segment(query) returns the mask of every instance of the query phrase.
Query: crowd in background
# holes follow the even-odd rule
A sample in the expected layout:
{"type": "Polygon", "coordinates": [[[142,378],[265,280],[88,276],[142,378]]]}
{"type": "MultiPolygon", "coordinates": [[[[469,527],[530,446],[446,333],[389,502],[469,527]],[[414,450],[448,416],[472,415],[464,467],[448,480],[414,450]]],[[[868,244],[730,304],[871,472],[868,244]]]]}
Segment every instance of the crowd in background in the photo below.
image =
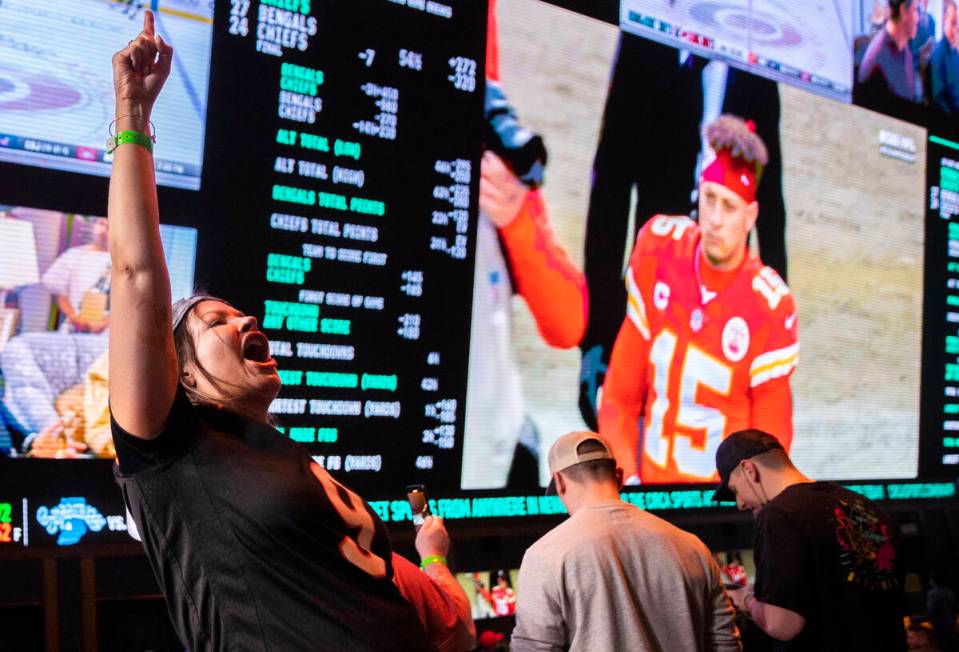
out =
{"type": "Polygon", "coordinates": [[[941,15],[935,16],[929,11],[929,0],[875,0],[869,19],[869,32],[858,36],[854,42],[854,60],[858,101],[869,106],[882,106],[896,100],[925,104],[948,114],[959,113],[959,30],[957,26],[957,8],[955,0],[942,0],[941,15]]]}

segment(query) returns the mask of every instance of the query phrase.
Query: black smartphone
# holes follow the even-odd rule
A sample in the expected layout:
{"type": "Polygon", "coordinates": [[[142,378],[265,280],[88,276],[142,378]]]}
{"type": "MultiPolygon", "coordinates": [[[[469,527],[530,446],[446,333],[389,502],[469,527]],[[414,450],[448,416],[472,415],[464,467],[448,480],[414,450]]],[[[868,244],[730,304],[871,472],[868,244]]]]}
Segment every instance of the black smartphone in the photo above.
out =
{"type": "Polygon", "coordinates": [[[423,524],[426,517],[431,515],[425,488],[425,485],[419,484],[407,486],[406,490],[408,499],[411,509],[414,528],[418,531],[423,524]]]}

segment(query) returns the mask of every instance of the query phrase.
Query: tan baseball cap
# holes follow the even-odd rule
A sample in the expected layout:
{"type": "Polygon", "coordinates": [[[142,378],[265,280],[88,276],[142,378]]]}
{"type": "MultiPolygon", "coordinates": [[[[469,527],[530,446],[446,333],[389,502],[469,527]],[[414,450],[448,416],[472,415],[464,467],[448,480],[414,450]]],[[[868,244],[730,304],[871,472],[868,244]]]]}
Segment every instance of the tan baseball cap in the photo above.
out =
{"type": "Polygon", "coordinates": [[[546,491],[547,495],[556,495],[555,473],[584,462],[603,459],[615,460],[608,442],[597,433],[589,431],[574,431],[566,434],[557,439],[550,448],[548,455],[548,462],[551,479],[546,491]],[[602,445],[602,450],[592,450],[585,452],[579,452],[580,445],[588,441],[596,441],[602,445]]]}

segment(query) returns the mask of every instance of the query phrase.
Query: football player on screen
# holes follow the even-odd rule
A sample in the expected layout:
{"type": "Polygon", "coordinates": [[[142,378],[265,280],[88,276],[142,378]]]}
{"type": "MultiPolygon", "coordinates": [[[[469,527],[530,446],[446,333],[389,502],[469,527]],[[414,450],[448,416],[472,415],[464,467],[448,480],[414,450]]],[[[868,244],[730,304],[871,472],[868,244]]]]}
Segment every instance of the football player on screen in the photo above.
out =
{"type": "Polygon", "coordinates": [[[787,286],[773,269],[764,265],[747,247],[747,237],[756,222],[759,209],[755,194],[767,159],[766,147],[748,123],[726,114],[704,128],[712,160],[705,161],[699,183],[698,224],[686,216],[656,216],[639,232],[625,277],[628,296],[627,314],[616,338],[600,402],[599,429],[613,447],[629,484],[715,481],[714,456],[723,437],[740,429],[757,428],[774,434],[788,451],[792,438],[792,403],[789,379],[799,359],[796,306],[787,286]]]}
{"type": "Polygon", "coordinates": [[[537,426],[527,411],[513,334],[513,294],[523,297],[544,343],[556,349],[569,349],[579,344],[586,326],[588,303],[585,277],[554,236],[542,188],[547,154],[542,137],[522,125],[500,85],[499,51],[494,0],[489,4],[486,66],[484,155],[481,161],[474,289],[471,316],[468,389],[461,483],[462,489],[529,488],[539,483],[539,457],[546,457],[537,426]]]}

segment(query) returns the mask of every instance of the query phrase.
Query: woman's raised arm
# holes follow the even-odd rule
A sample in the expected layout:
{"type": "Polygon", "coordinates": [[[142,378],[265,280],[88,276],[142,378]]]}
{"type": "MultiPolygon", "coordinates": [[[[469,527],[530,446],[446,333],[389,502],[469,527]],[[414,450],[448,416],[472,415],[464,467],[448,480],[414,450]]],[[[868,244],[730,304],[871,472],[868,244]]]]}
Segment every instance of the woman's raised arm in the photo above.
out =
{"type": "Polygon", "coordinates": [[[116,134],[132,141],[118,146],[115,150],[109,192],[109,243],[112,262],[111,318],[109,353],[110,405],[116,422],[130,434],[148,439],[157,435],[163,426],[173,403],[178,381],[178,369],[171,324],[171,290],[159,232],[159,219],[153,157],[147,142],[136,134],[151,135],[150,117],[153,105],[170,71],[173,51],[154,31],[154,16],[148,9],[144,15],[143,31],[112,59],[116,100],[116,134]]]}

